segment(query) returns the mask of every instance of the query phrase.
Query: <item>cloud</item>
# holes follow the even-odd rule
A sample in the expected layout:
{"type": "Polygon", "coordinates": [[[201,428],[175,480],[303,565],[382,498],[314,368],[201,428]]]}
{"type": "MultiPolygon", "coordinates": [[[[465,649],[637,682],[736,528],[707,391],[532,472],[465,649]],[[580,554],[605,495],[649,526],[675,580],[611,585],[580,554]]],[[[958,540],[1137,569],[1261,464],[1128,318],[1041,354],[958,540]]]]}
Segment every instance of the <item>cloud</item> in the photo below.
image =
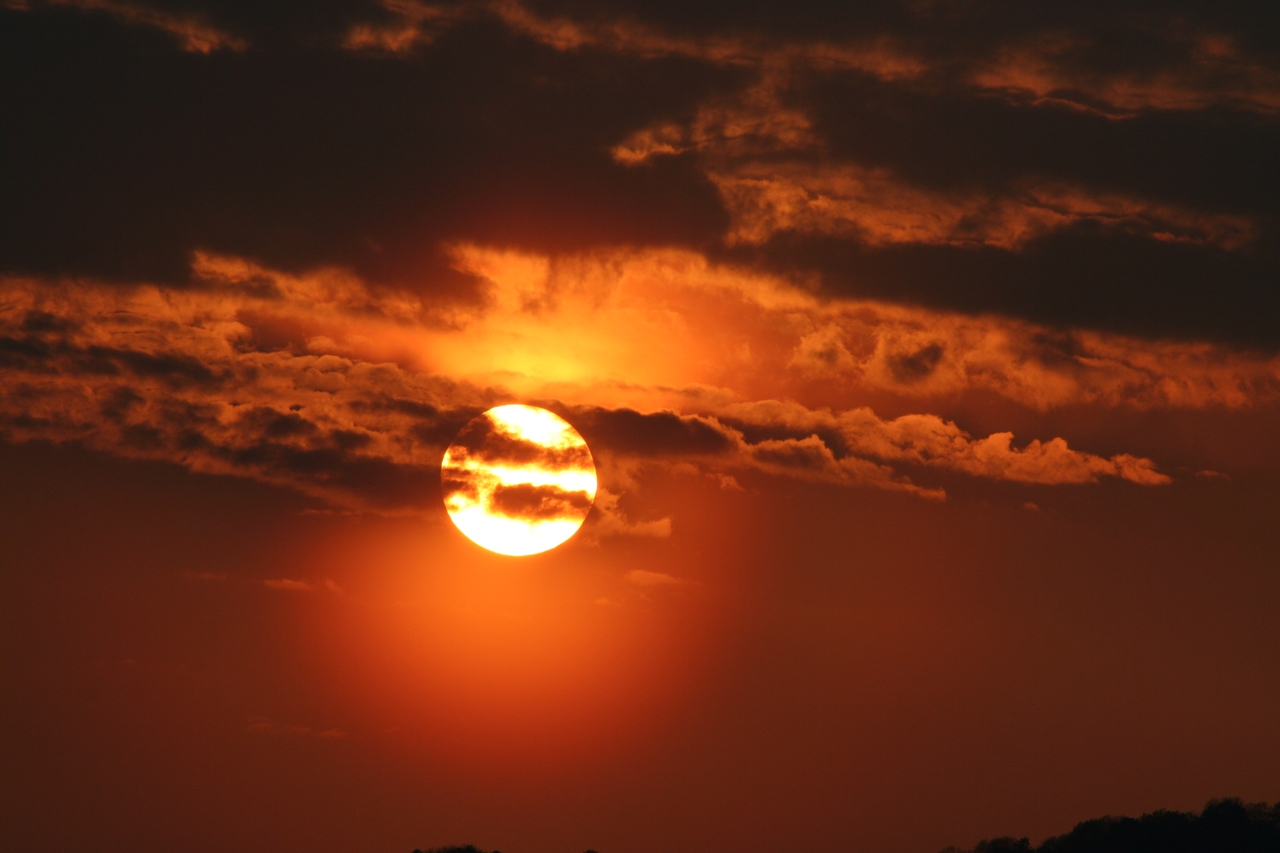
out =
{"type": "Polygon", "coordinates": [[[586,493],[579,491],[568,491],[555,486],[525,484],[505,485],[498,484],[494,490],[490,506],[492,512],[498,515],[530,521],[542,521],[565,518],[576,520],[584,516],[590,507],[591,499],[586,493]]]}
{"type": "Polygon", "coordinates": [[[844,413],[837,418],[843,438],[853,452],[861,452],[876,458],[936,466],[987,478],[1045,484],[1091,483],[1103,476],[1113,476],[1143,485],[1165,485],[1171,482],[1169,477],[1156,471],[1153,461],[1123,454],[1107,458],[1071,450],[1063,438],[1054,438],[1046,442],[1033,440],[1020,450],[1012,447],[1013,433],[996,433],[981,439],[974,439],[954,424],[932,415],[907,415],[888,421],[879,420],[868,409],[844,413]]]}
{"type": "MultiPolygon", "coordinates": [[[[829,53],[799,50],[785,63],[760,60],[759,79],[742,90],[701,104],[694,119],[685,123],[664,119],[634,132],[611,150],[616,162],[634,168],[660,157],[694,154],[718,191],[733,221],[725,237],[727,244],[764,244],[780,233],[830,235],[875,247],[903,244],[982,246],[1014,251],[1050,233],[1087,223],[1150,239],[1238,249],[1256,240],[1257,225],[1245,215],[1200,210],[1141,197],[1131,191],[1107,190],[1034,176],[1022,176],[1011,185],[942,190],[911,183],[887,168],[833,158],[803,91],[805,76],[795,70],[798,62],[829,71],[829,53]]],[[[924,73],[917,64],[899,74],[881,73],[882,80],[913,79],[924,73]]],[[[1280,72],[1276,72],[1276,97],[1280,100],[1280,72]]]]}
{"type": "Polygon", "coordinates": [[[873,246],[908,244],[984,246],[1013,251],[1049,233],[1086,222],[1159,241],[1214,245],[1226,249],[1237,249],[1254,240],[1255,227],[1248,218],[1236,215],[1204,213],[1134,197],[1059,184],[1030,183],[1010,193],[936,193],[910,186],[886,171],[852,165],[778,164],[770,162],[708,173],[720,191],[734,220],[727,238],[730,243],[763,244],[781,232],[842,236],[873,246]]]}
{"type": "Polygon", "coordinates": [[[673,521],[668,517],[643,521],[632,520],[619,505],[620,495],[601,487],[597,492],[593,508],[595,523],[587,530],[588,541],[605,537],[618,535],[657,538],[668,538],[671,534],[673,521]]]}
{"type": "MultiPolygon", "coordinates": [[[[837,460],[827,444],[852,457],[936,467],[991,479],[1044,484],[1074,484],[1095,482],[1102,476],[1113,476],[1143,485],[1166,485],[1172,480],[1157,471],[1151,460],[1121,454],[1108,458],[1070,449],[1065,439],[1033,440],[1020,450],[1012,447],[1013,433],[1001,432],[977,440],[954,424],[935,415],[905,415],[885,421],[866,407],[837,412],[808,409],[798,404],[771,400],[724,407],[721,418],[746,430],[789,431],[796,434],[811,433],[805,447],[810,457],[821,462],[813,467],[826,468],[837,460]],[[827,436],[826,441],[817,437],[819,433],[827,436]]],[[[801,444],[794,444],[792,453],[801,453],[801,444]]]]}
{"type": "Polygon", "coordinates": [[[184,50],[191,53],[208,54],[220,51],[245,51],[250,46],[246,40],[210,25],[194,14],[178,14],[154,8],[144,3],[123,2],[123,0],[32,0],[18,4],[10,3],[8,8],[27,9],[34,5],[66,6],[89,12],[102,12],[130,25],[154,28],[173,36],[184,50]]]}
{"type": "Polygon", "coordinates": [[[728,244],[764,244],[779,233],[829,235],[875,247],[904,244],[992,247],[1014,252],[1047,235],[1086,223],[1153,240],[1239,249],[1255,241],[1259,224],[1245,214],[1171,203],[1120,187],[1099,187],[1041,175],[1023,175],[1011,184],[947,189],[916,184],[879,164],[835,157],[814,114],[814,81],[851,73],[922,93],[954,92],[954,84],[943,83],[965,65],[978,67],[966,76],[967,86],[1008,97],[1014,104],[1059,104],[1112,116],[1155,110],[1202,110],[1219,106],[1273,114],[1280,105],[1280,68],[1243,54],[1229,35],[1173,31],[1164,39],[1175,48],[1155,70],[1072,70],[1067,59],[1097,47],[1082,36],[1049,34],[993,47],[1000,58],[991,63],[978,56],[935,58],[903,50],[889,34],[843,43],[739,37],[736,41],[710,36],[702,41],[664,37],[652,28],[624,20],[589,24],[539,17],[514,2],[493,7],[508,26],[558,50],[598,49],[651,57],[677,55],[751,70],[745,87],[703,100],[691,118],[669,115],[631,132],[610,149],[616,163],[634,168],[664,157],[691,156],[718,190],[733,222],[724,237],[728,244]]]}
{"type": "Polygon", "coordinates": [[[516,0],[496,0],[455,4],[431,4],[409,0],[380,0],[393,23],[379,27],[359,23],[352,28],[344,45],[349,49],[374,48],[402,54],[418,43],[427,41],[444,25],[482,18],[496,20],[514,32],[557,51],[572,52],[590,50],[654,60],[679,57],[732,66],[778,65],[792,58],[804,63],[859,70],[885,80],[916,77],[925,69],[920,61],[896,46],[887,35],[842,45],[819,41],[776,44],[776,39],[756,34],[739,36],[718,34],[702,37],[681,36],[631,17],[601,14],[589,19],[567,15],[545,15],[516,0]],[[387,33],[386,39],[377,38],[378,33],[387,33]]]}
{"type": "MultiPolygon", "coordinates": [[[[458,248],[457,263],[489,286],[490,306],[471,321],[455,369],[498,366],[493,353],[504,352],[504,367],[537,376],[564,399],[569,387],[606,378],[650,388],[711,387],[754,398],[794,396],[798,378],[832,378],[846,385],[924,400],[982,390],[1039,410],[1086,403],[1135,408],[1245,408],[1280,399],[1280,358],[1204,342],[1156,341],[1083,329],[1057,328],[1006,317],[930,310],[865,299],[823,298],[785,278],[728,265],[718,265],[693,252],[608,250],[556,258],[516,254],[472,246],[458,248]]],[[[685,421],[677,443],[671,435],[663,443],[663,452],[681,452],[675,445],[697,441],[724,448],[724,439],[685,421]]],[[[632,441],[624,411],[600,421],[601,434],[619,442],[632,441]]],[[[688,395],[673,391],[666,398],[674,408],[688,408],[688,395]]],[[[589,430],[601,416],[585,409],[574,413],[589,430]]],[[[626,400],[625,386],[615,385],[610,392],[615,400],[626,400]]],[[[653,410],[653,395],[637,392],[636,399],[653,410]]],[[[503,380],[520,388],[520,377],[509,371],[503,380]]]]}
{"type": "MultiPolygon", "coordinates": [[[[824,13],[822,28],[797,9],[775,8],[769,25],[718,6],[683,10],[611,2],[586,10],[559,3],[208,4],[184,3],[205,26],[253,45],[206,61],[102,24],[111,13],[8,12],[12,140],[0,162],[0,269],[121,281],[186,282],[190,252],[205,247],[291,273],[342,265],[368,283],[427,301],[478,297],[473,275],[450,264],[440,245],[521,246],[533,253],[561,256],[610,246],[681,247],[792,276],[811,275],[814,287],[972,312],[989,310],[1061,325],[1095,325],[1142,334],[1274,344],[1275,330],[1256,309],[1275,279],[1275,186],[1264,166],[1277,141],[1264,103],[1277,65],[1255,38],[1248,14],[1201,9],[1171,16],[1122,6],[1089,14],[1110,34],[1106,43],[1077,17],[1042,8],[1014,16],[989,7],[892,4],[874,14],[824,13]],[[1084,91],[1122,90],[1118,82],[1169,78],[1211,95],[1178,108],[1134,108],[1130,120],[1046,105],[1071,99],[1110,110],[1084,91]],[[1035,61],[1056,76],[1027,90],[994,72],[1035,61]],[[347,81],[343,86],[281,87],[283,79],[316,79],[316,73],[347,81]],[[172,96],[177,91],[206,92],[198,102],[172,96]]],[[[352,343],[317,327],[300,346],[317,354],[352,355],[352,343]]],[[[148,0],[109,5],[184,20],[186,12],[148,0]]]]}
{"type": "MultiPolygon", "coordinates": [[[[552,407],[577,426],[590,443],[602,481],[593,523],[601,534],[667,536],[671,519],[629,519],[617,501],[648,466],[705,473],[723,482],[747,472],[942,498],[941,490],[914,481],[930,468],[1011,483],[1068,484],[1115,478],[1150,486],[1169,482],[1153,460],[1129,453],[1093,454],[1052,433],[1017,443],[1008,429],[974,437],[943,413],[967,394],[997,394],[1036,413],[1063,407],[1229,409],[1270,405],[1280,399],[1280,360],[1203,343],[1152,342],[1084,330],[1051,329],[1008,318],[966,315],[818,295],[785,279],[713,263],[693,252],[619,249],[556,258],[468,245],[455,248],[455,262],[484,286],[481,302],[430,301],[329,268],[297,275],[222,256],[197,255],[193,287],[179,288],[10,277],[0,284],[0,431],[9,441],[71,441],[123,456],[171,461],[198,472],[254,477],[311,494],[322,508],[391,513],[434,512],[441,497],[442,451],[477,414],[497,404],[522,400],[552,407]],[[915,412],[885,419],[859,400],[885,394],[910,403],[915,412]],[[313,343],[321,336],[345,354],[318,353],[313,343]]],[[[513,511],[558,512],[565,496],[509,492],[499,497],[513,511]]],[[[505,458],[524,451],[477,434],[473,451],[505,458]]]]}
{"type": "Polygon", "coordinates": [[[282,591],[295,592],[313,592],[316,588],[314,585],[306,581],[293,579],[282,578],[280,579],[263,579],[263,585],[269,589],[282,591]]]}
{"type": "Polygon", "coordinates": [[[415,0],[382,0],[382,5],[392,16],[391,22],[383,24],[356,24],[349,29],[343,41],[343,48],[354,51],[377,51],[392,54],[404,54],[423,44],[428,44],[442,31],[458,21],[465,10],[465,6],[449,6],[419,2],[415,0]]]}
{"type": "Polygon", "coordinates": [[[660,572],[638,569],[627,571],[625,576],[627,581],[639,587],[646,588],[664,587],[686,585],[688,581],[660,572]]]}
{"type": "Polygon", "coordinates": [[[1217,107],[1274,115],[1280,111],[1280,70],[1261,56],[1249,55],[1232,35],[1218,32],[1187,32],[1184,28],[1165,25],[1164,41],[1173,49],[1169,61],[1154,68],[1101,71],[1089,61],[1096,45],[1085,37],[1062,33],[1042,33],[1003,47],[992,61],[982,66],[970,78],[973,85],[998,92],[1018,102],[1039,106],[1054,105],[1093,112],[1114,119],[1130,118],[1143,111],[1197,111],[1217,107]]]}

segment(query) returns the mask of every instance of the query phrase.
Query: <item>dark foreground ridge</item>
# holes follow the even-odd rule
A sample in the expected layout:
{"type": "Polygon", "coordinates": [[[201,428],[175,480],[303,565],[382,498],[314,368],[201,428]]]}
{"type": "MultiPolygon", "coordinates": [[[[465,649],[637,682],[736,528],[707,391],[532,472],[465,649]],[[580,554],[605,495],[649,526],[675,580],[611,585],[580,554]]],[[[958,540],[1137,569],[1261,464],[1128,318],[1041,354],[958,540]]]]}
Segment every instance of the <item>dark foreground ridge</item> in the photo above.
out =
{"type": "Polygon", "coordinates": [[[981,841],[969,852],[951,846],[942,853],[1280,853],[1280,802],[1272,806],[1265,803],[1245,804],[1238,799],[1211,800],[1200,814],[1162,810],[1135,818],[1109,816],[1080,823],[1069,833],[1049,838],[1037,847],[1032,847],[1028,838],[1003,837],[981,841]]]}
{"type": "MultiPolygon", "coordinates": [[[[426,849],[427,850],[415,849],[412,853],[487,853],[480,850],[473,845],[467,845],[465,846],[450,846],[426,849]]],[[[584,853],[597,853],[593,850],[588,850],[584,853]]],[[[500,853],[500,851],[492,851],[492,853],[500,853]]]]}
{"type": "MultiPolygon", "coordinates": [[[[1161,810],[1136,818],[1108,816],[1083,822],[1066,834],[1049,838],[1035,848],[1027,838],[1002,837],[980,841],[969,850],[949,846],[941,853],[1280,853],[1280,803],[1269,805],[1265,803],[1247,804],[1238,799],[1211,800],[1200,814],[1161,810]]],[[[413,850],[413,853],[485,853],[472,845],[413,850]]]]}

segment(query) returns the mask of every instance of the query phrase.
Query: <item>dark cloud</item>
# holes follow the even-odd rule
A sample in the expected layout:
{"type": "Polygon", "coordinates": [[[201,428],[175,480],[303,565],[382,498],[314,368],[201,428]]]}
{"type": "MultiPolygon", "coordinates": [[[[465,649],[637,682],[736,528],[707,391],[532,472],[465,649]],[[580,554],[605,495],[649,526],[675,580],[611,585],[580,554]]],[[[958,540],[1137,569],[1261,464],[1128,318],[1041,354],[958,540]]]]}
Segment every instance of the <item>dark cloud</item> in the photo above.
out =
{"type": "Polygon", "coordinates": [[[468,505],[480,501],[480,490],[474,477],[467,470],[448,467],[441,467],[441,488],[443,497],[447,502],[451,499],[468,505]]]}
{"type": "Polygon", "coordinates": [[[685,455],[712,455],[730,452],[734,447],[733,441],[718,424],[709,420],[667,412],[642,413],[626,408],[581,407],[570,409],[566,414],[590,445],[604,451],[630,456],[666,458],[685,455]]]}
{"type": "Polygon", "coordinates": [[[450,445],[450,456],[459,464],[473,459],[490,466],[503,465],[538,468],[547,470],[590,469],[592,464],[589,448],[581,443],[565,447],[549,447],[510,433],[490,415],[484,414],[472,420],[459,432],[450,445]]]}
{"type": "Polygon", "coordinates": [[[735,250],[728,257],[790,273],[798,269],[820,273],[830,292],[976,313],[996,312],[1054,326],[1080,326],[1151,337],[1206,338],[1271,350],[1280,345],[1277,335],[1275,277],[1280,266],[1267,236],[1248,251],[1234,253],[1211,248],[1165,243],[1121,234],[1105,233],[1084,224],[1039,240],[1017,253],[994,248],[943,246],[906,246],[868,247],[827,237],[780,236],[763,249],[735,250]]]}
{"type": "Polygon", "coordinates": [[[489,502],[489,510],[499,515],[531,522],[559,519],[580,519],[591,509],[592,497],[586,492],[565,490],[557,487],[528,484],[496,485],[489,502]]]}
{"type": "Polygon", "coordinates": [[[940,344],[934,343],[925,346],[911,353],[894,356],[890,358],[890,368],[895,378],[904,383],[911,383],[927,377],[935,368],[944,354],[945,348],[940,344]]]}
{"type": "Polygon", "coordinates": [[[911,39],[914,45],[936,56],[961,55],[1026,31],[1091,29],[1111,36],[1136,29],[1133,24],[1177,20],[1191,26],[1208,27],[1234,32],[1260,48],[1280,48],[1273,7],[1261,0],[1229,4],[1208,4],[1194,1],[1127,0],[1121,3],[1094,0],[1066,5],[1020,3],[1015,0],[874,0],[853,5],[820,0],[781,3],[776,0],[716,0],[694,4],[670,0],[613,0],[603,3],[580,0],[534,0],[527,5],[547,15],[563,15],[581,19],[609,19],[624,17],[684,34],[705,36],[727,32],[797,39],[837,39],[890,33],[911,39]]]}
{"type": "Polygon", "coordinates": [[[396,56],[342,48],[351,27],[394,25],[397,15],[373,1],[257,3],[189,1],[132,6],[204,23],[246,43],[246,49],[194,52],[149,19],[54,4],[0,10],[0,97],[9,131],[0,143],[0,270],[185,282],[193,249],[209,249],[256,258],[286,270],[340,263],[375,281],[396,281],[447,298],[481,300],[481,284],[451,268],[441,244],[459,239],[556,253],[607,245],[685,245],[792,274],[819,273],[830,290],[972,311],[994,311],[1052,323],[1093,325],[1151,336],[1205,337],[1273,348],[1280,186],[1275,151],[1280,124],[1270,107],[1280,57],[1273,12],[1266,4],[1073,4],[1069,11],[1015,3],[881,2],[846,8],[818,2],[724,4],[539,2],[526,5],[532,21],[632,27],[649,39],[639,48],[617,37],[567,47],[484,4],[456,4],[433,37],[396,56]],[[807,125],[808,143],[783,157],[790,163],[881,169],[915,191],[1017,198],[1029,181],[1048,181],[1178,208],[1182,217],[1233,216],[1254,230],[1239,249],[1156,240],[1168,221],[1116,230],[1095,217],[1010,249],[927,245],[867,246],[855,230],[834,237],[782,231],[762,246],[724,250],[730,219],[701,147],[629,168],[608,153],[631,135],[662,122],[690,123],[706,104],[732,104],[757,81],[768,55],[780,79],[759,125],[728,122],[718,131],[768,141],[770,109],[793,110],[807,125]],[[792,45],[880,44],[879,39],[920,69],[896,76],[814,59],[792,45]],[[1014,72],[1021,51],[1045,58],[1056,102],[1046,105],[976,76],[1007,53],[1014,72]],[[1097,112],[1131,107],[1093,104],[1119,81],[1134,81],[1150,104],[1119,120],[1097,112]],[[729,60],[705,49],[714,38],[740,40],[729,60]],[[1158,86],[1183,87],[1166,105],[1158,86]],[[694,39],[678,49],[660,46],[672,38],[694,39]]]}
{"type": "Polygon", "coordinates": [[[645,62],[625,57],[568,57],[482,21],[461,26],[415,57],[388,60],[345,52],[327,42],[204,56],[180,52],[106,18],[59,10],[5,11],[0,40],[0,96],[11,131],[0,144],[0,264],[10,269],[185,281],[192,249],[209,248],[253,256],[290,268],[340,262],[371,275],[466,292],[468,280],[450,271],[438,251],[440,241],[459,238],[568,247],[604,242],[669,242],[717,233],[724,225],[714,193],[703,177],[679,162],[648,176],[617,168],[607,149],[636,125],[690,105],[721,73],[684,60],[645,62]]]}
{"type": "Polygon", "coordinates": [[[442,408],[425,401],[385,396],[350,401],[346,406],[357,417],[369,415],[407,415],[411,420],[408,432],[416,441],[429,448],[438,448],[441,452],[451,444],[465,426],[482,413],[485,407],[442,408]]]}
{"type": "Polygon", "coordinates": [[[1280,121],[1227,109],[1152,111],[1120,121],[1063,106],[1030,108],[975,90],[959,81],[935,88],[908,83],[881,82],[848,72],[826,74],[808,84],[804,97],[829,155],[891,170],[914,184],[935,189],[961,189],[975,185],[1008,188],[1029,175],[1081,182],[1089,186],[1213,210],[1275,217],[1279,212],[1280,170],[1266,154],[1280,146],[1280,121]]]}
{"type": "MultiPolygon", "coordinates": [[[[113,376],[127,374],[139,377],[159,379],[172,386],[216,384],[220,377],[197,359],[186,354],[167,352],[150,353],[143,351],[101,346],[77,346],[64,338],[46,337],[37,333],[21,337],[13,336],[0,337],[0,365],[38,372],[50,370],[54,360],[63,359],[75,365],[76,370],[93,374],[113,376]]],[[[23,327],[28,328],[29,320],[23,327]]]]}

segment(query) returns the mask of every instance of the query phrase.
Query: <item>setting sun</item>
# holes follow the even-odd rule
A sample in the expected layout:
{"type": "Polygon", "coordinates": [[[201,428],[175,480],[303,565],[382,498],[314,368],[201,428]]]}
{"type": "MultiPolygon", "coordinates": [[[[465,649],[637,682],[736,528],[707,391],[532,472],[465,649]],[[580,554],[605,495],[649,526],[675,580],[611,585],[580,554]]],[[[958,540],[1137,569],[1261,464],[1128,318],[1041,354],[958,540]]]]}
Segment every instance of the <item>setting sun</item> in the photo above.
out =
{"type": "Polygon", "coordinates": [[[443,458],[441,473],[445,505],[455,525],[471,540],[491,551],[512,556],[523,556],[542,552],[562,544],[579,529],[590,510],[596,494],[597,478],[593,460],[585,441],[568,423],[550,411],[526,405],[507,405],[491,409],[470,422],[455,439],[443,458]]]}

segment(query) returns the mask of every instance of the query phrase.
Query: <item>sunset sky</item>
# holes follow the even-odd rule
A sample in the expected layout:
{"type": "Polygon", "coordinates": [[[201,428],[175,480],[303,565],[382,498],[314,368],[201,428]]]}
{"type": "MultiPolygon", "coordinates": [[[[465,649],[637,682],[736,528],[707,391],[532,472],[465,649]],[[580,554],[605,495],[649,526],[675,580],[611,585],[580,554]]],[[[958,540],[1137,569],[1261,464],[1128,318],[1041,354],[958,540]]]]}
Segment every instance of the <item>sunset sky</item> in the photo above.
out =
{"type": "Polygon", "coordinates": [[[1214,796],[1280,802],[1280,15],[1274,2],[895,0],[863,3],[639,0],[0,0],[0,848],[25,851],[401,853],[454,843],[514,853],[931,852],[1002,834],[1041,840],[1097,815],[1197,809],[1214,796]],[[599,482],[587,521],[567,543],[531,557],[490,553],[463,536],[446,512],[440,462],[461,429],[488,409],[517,402],[553,411],[586,440],[599,482]]]}

